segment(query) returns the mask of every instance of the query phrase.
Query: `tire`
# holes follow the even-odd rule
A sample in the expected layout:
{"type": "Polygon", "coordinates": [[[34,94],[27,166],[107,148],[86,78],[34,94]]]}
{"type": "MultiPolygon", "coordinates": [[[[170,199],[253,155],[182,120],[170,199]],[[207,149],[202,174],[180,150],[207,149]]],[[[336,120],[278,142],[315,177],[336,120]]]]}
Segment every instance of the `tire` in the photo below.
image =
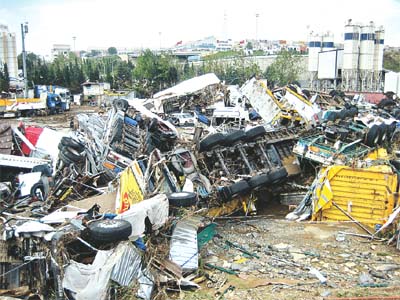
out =
{"type": "Polygon", "coordinates": [[[67,157],[70,160],[74,162],[80,162],[84,160],[85,158],[85,152],[78,153],[76,149],[69,147],[65,147],[62,152],[66,158],[67,157]]]}
{"type": "Polygon", "coordinates": [[[37,198],[42,201],[46,199],[44,184],[40,182],[38,182],[34,184],[31,189],[30,194],[31,197],[39,197],[37,198]],[[41,193],[41,198],[40,195],[38,196],[38,193],[41,193]]]}
{"type": "Polygon", "coordinates": [[[387,141],[388,139],[389,134],[388,133],[388,129],[389,127],[384,123],[383,123],[379,125],[380,129],[380,134],[378,142],[379,145],[381,145],[387,141]]]}
{"type": "Polygon", "coordinates": [[[250,192],[251,188],[249,184],[244,180],[242,180],[229,186],[226,186],[221,189],[220,190],[220,194],[223,199],[223,200],[228,201],[232,200],[233,197],[240,195],[244,195],[250,192]]]}
{"type": "Polygon", "coordinates": [[[96,242],[104,243],[115,242],[128,239],[132,232],[132,226],[128,221],[119,219],[115,220],[103,219],[105,220],[94,221],[88,225],[90,237],[96,242]]]}
{"type": "Polygon", "coordinates": [[[123,99],[116,99],[116,101],[115,99],[113,103],[114,107],[118,110],[122,110],[120,111],[126,112],[129,107],[129,104],[127,100],[123,99]]]}
{"type": "Polygon", "coordinates": [[[77,150],[78,152],[82,152],[85,148],[85,145],[81,143],[70,137],[62,137],[62,138],[59,145],[59,149],[61,150],[60,147],[60,143],[62,146],[69,147],[70,147],[77,150]]]}
{"type": "Polygon", "coordinates": [[[246,131],[246,142],[250,142],[256,140],[261,137],[263,137],[266,133],[265,127],[263,126],[258,126],[253,128],[252,128],[246,131]]]}
{"type": "Polygon", "coordinates": [[[276,182],[280,181],[288,176],[288,172],[287,172],[286,168],[283,167],[278,170],[275,171],[269,174],[269,175],[271,182],[276,182]]]}
{"type": "Polygon", "coordinates": [[[365,142],[366,145],[370,147],[374,147],[377,145],[380,138],[380,134],[381,128],[377,125],[373,125],[368,131],[366,135],[365,142]]]}
{"type": "Polygon", "coordinates": [[[197,204],[197,195],[196,193],[188,192],[175,192],[177,193],[172,193],[168,195],[167,195],[169,202],[170,206],[179,207],[190,207],[197,204]]]}
{"type": "Polygon", "coordinates": [[[338,118],[342,120],[346,119],[347,115],[347,110],[345,109],[341,109],[343,110],[339,111],[338,116],[338,118]]]}
{"type": "Polygon", "coordinates": [[[397,171],[398,172],[400,172],[400,161],[398,160],[390,160],[390,162],[392,165],[397,171]]]}
{"type": "Polygon", "coordinates": [[[64,164],[69,165],[74,164],[74,162],[64,155],[64,152],[59,152],[59,158],[64,164]]]}
{"type": "Polygon", "coordinates": [[[209,136],[200,141],[199,152],[207,151],[217,146],[222,145],[223,141],[224,141],[225,137],[224,135],[220,133],[216,133],[209,136]]]}
{"type": "Polygon", "coordinates": [[[239,142],[246,140],[246,136],[247,137],[245,132],[241,130],[237,130],[237,131],[232,132],[225,135],[224,144],[226,146],[231,146],[239,142]]]}
{"type": "Polygon", "coordinates": [[[270,176],[267,174],[263,173],[263,174],[258,175],[251,178],[248,182],[249,186],[253,189],[272,183],[270,176]]]}
{"type": "Polygon", "coordinates": [[[391,123],[388,127],[388,139],[392,139],[394,131],[395,131],[397,126],[396,122],[391,123]]]}
{"type": "Polygon", "coordinates": [[[349,112],[350,117],[353,117],[357,115],[358,113],[358,108],[356,107],[352,107],[348,110],[349,112]]]}

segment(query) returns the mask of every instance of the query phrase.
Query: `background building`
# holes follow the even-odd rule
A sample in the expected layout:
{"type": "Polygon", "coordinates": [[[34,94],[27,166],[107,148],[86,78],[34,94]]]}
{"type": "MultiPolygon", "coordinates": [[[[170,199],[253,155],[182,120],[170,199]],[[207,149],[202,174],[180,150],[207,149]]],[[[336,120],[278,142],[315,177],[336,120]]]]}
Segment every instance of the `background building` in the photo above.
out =
{"type": "Polygon", "coordinates": [[[9,78],[18,78],[18,65],[17,58],[16,41],[16,37],[15,33],[9,32],[8,26],[0,24],[0,68],[6,63],[8,68],[9,78]]]}
{"type": "Polygon", "coordinates": [[[52,59],[54,59],[62,55],[63,56],[67,56],[71,50],[71,46],[67,44],[54,44],[52,49],[51,52],[52,59]]]}

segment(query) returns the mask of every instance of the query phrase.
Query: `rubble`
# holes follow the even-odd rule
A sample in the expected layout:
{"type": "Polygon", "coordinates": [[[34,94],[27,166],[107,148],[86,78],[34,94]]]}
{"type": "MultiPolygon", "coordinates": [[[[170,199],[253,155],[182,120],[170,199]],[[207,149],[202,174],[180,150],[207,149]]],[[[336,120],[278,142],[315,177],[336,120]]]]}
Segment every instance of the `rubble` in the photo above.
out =
{"type": "Polygon", "coordinates": [[[120,299],[125,294],[144,299],[167,299],[166,295],[179,292],[182,298],[201,291],[204,287],[211,298],[237,299],[255,287],[280,296],[282,291],[293,291],[309,299],[311,286],[319,298],[334,295],[338,289],[396,286],[399,276],[396,252],[399,247],[398,221],[399,134],[398,105],[392,102],[371,107],[358,99],[310,92],[295,85],[269,90],[264,80],[252,79],[239,88],[226,86],[213,74],[205,74],[157,94],[151,99],[116,99],[108,110],[102,113],[81,113],[74,117],[68,132],[24,124],[0,126],[1,214],[3,239],[0,243],[0,287],[2,295],[19,297],[34,293],[41,299],[120,299]],[[297,207],[286,218],[299,221],[311,219],[311,223],[293,223],[287,220],[277,220],[263,214],[263,206],[278,199],[290,209],[297,207]],[[190,124],[175,123],[173,117],[186,110],[197,118],[190,124]],[[396,245],[386,249],[382,242],[396,245]],[[378,254],[387,250],[391,255],[378,254]]]}

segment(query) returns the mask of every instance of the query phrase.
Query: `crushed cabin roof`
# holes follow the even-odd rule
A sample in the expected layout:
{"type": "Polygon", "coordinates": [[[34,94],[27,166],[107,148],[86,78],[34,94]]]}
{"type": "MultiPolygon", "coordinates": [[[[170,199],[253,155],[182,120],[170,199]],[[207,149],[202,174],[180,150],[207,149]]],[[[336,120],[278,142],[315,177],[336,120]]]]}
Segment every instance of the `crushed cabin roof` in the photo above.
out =
{"type": "Polygon", "coordinates": [[[194,93],[207,87],[208,86],[220,83],[220,79],[213,73],[208,73],[182,82],[172,87],[165,90],[159,92],[154,95],[153,98],[167,98],[177,96],[183,96],[189,94],[194,93]]]}

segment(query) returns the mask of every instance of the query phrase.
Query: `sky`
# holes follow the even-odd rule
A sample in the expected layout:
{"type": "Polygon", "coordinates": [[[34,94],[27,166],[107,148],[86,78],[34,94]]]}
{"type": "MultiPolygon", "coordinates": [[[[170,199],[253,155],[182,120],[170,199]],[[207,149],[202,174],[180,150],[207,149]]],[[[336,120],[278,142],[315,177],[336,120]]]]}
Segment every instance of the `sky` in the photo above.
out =
{"type": "Polygon", "coordinates": [[[29,23],[29,32],[26,36],[26,51],[44,55],[49,54],[53,44],[70,44],[73,51],[75,38],[75,50],[85,50],[96,47],[105,48],[113,46],[119,48],[147,48],[156,49],[174,46],[179,40],[185,42],[201,39],[208,36],[214,36],[221,39],[228,37],[234,40],[253,39],[257,36],[260,39],[276,40],[278,39],[307,41],[309,31],[320,32],[332,31],[336,42],[343,42],[343,34],[345,21],[352,18],[353,22],[366,23],[372,21],[385,27],[385,45],[400,46],[400,0],[336,0],[332,1],[314,0],[295,1],[291,0],[280,0],[276,1],[260,0],[235,1],[229,0],[149,0],[145,1],[123,0],[0,0],[0,23],[8,25],[11,32],[17,33],[17,50],[21,51],[20,23],[29,23]]]}

